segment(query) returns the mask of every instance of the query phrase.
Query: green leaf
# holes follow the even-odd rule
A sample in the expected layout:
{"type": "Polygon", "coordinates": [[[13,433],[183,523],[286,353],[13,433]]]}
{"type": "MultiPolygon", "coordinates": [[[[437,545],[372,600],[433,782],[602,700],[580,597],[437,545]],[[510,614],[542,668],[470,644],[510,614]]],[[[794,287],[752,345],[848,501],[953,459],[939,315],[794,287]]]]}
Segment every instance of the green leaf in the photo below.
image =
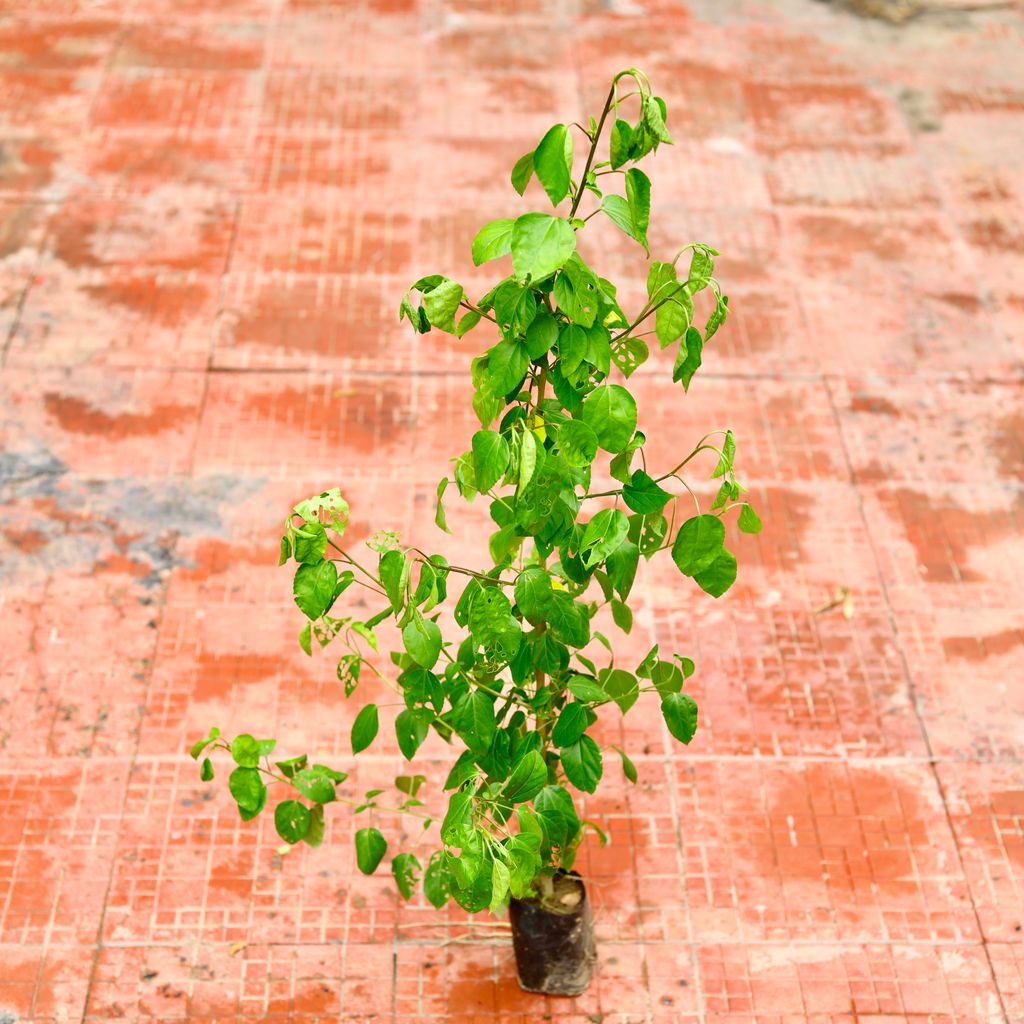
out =
{"type": "Polygon", "coordinates": [[[610,161],[612,169],[617,169],[627,161],[629,153],[632,134],[632,129],[628,122],[618,118],[613,125],[610,141],[610,161]]]}
{"type": "Polygon", "coordinates": [[[450,898],[451,890],[451,880],[450,873],[447,868],[444,851],[438,850],[432,854],[423,877],[423,883],[424,895],[435,909],[442,909],[450,898]]]}
{"type": "Polygon", "coordinates": [[[476,266],[511,253],[511,242],[514,219],[509,218],[491,221],[478,232],[472,244],[472,257],[473,261],[476,266]]]}
{"type": "Polygon", "coordinates": [[[575,744],[561,749],[560,755],[564,771],[568,779],[576,788],[588,793],[594,793],[603,771],[602,757],[600,749],[595,741],[587,735],[583,735],[575,744]]]}
{"type": "Polygon", "coordinates": [[[314,564],[323,560],[327,545],[327,536],[326,531],[320,523],[305,523],[294,531],[294,550],[296,562],[314,564]]]}
{"type": "Polygon", "coordinates": [[[197,760],[202,752],[219,737],[220,731],[215,726],[210,732],[208,736],[197,741],[192,747],[190,751],[190,755],[192,759],[197,760]]]}
{"type": "Polygon", "coordinates": [[[620,629],[627,634],[631,631],[633,623],[633,613],[629,606],[621,601],[617,600],[613,598],[610,602],[613,620],[620,629]]]}
{"type": "Polygon", "coordinates": [[[477,689],[461,698],[451,712],[450,723],[460,737],[471,751],[481,756],[488,751],[496,733],[496,724],[492,698],[481,690],[477,689]]]}
{"type": "Polygon", "coordinates": [[[675,290],[667,289],[664,298],[657,307],[655,315],[656,335],[663,349],[683,336],[690,326],[693,314],[692,301],[684,288],[677,286],[675,290]]]}
{"type": "Polygon", "coordinates": [[[511,172],[511,182],[518,194],[522,196],[534,173],[534,166],[533,162],[534,152],[532,150],[518,159],[511,172]]]}
{"type": "Polygon", "coordinates": [[[441,825],[440,833],[442,841],[447,845],[462,846],[464,833],[470,828],[473,799],[471,792],[460,791],[453,794],[450,800],[448,809],[441,825]]]}
{"type": "Polygon", "coordinates": [[[468,623],[470,631],[477,642],[485,646],[498,642],[512,626],[511,603],[501,589],[495,586],[490,586],[479,589],[472,597],[469,610],[468,623]]]}
{"type": "Polygon", "coordinates": [[[316,564],[301,564],[295,574],[293,585],[294,601],[309,620],[316,620],[329,611],[335,600],[338,576],[335,564],[330,561],[322,561],[316,564]]]}
{"type": "Polygon", "coordinates": [[[389,550],[382,555],[379,561],[379,575],[392,606],[393,611],[397,614],[403,608],[405,587],[408,580],[409,568],[407,558],[403,552],[396,550],[389,550]]]}
{"type": "Polygon", "coordinates": [[[727,430],[724,440],[719,461],[712,475],[712,479],[723,476],[732,469],[736,450],[736,446],[735,439],[731,430],[727,430]]]}
{"type": "Polygon", "coordinates": [[[613,669],[606,672],[602,677],[601,684],[608,696],[613,699],[623,714],[627,713],[636,702],[639,696],[639,685],[635,676],[630,672],[620,669],[613,669]]]}
{"type": "Polygon", "coordinates": [[[505,475],[509,464],[510,454],[508,443],[500,434],[489,430],[481,430],[473,435],[472,442],[473,462],[477,489],[485,494],[505,475]]]}
{"type": "Polygon", "coordinates": [[[563,374],[568,376],[574,374],[586,357],[588,349],[588,341],[585,328],[576,324],[567,324],[562,327],[558,340],[558,355],[560,367],[563,374]]]}
{"type": "Polygon", "coordinates": [[[640,551],[636,544],[626,541],[621,545],[606,559],[605,568],[614,589],[624,601],[627,598],[634,581],[639,561],[640,551]]]}
{"type": "Polygon", "coordinates": [[[533,154],[533,167],[538,179],[548,195],[553,206],[557,206],[569,192],[572,161],[572,139],[565,125],[559,124],[554,126],[546,133],[533,154]]]}
{"type": "Polygon", "coordinates": [[[275,763],[277,767],[285,777],[289,779],[293,778],[296,772],[306,767],[308,762],[307,755],[304,754],[297,757],[275,763]]]}
{"type": "Polygon", "coordinates": [[[721,296],[716,303],[716,307],[710,316],[706,324],[704,338],[705,344],[714,335],[722,324],[726,320],[729,310],[728,303],[729,301],[727,296],[721,296]]]}
{"type": "Polygon", "coordinates": [[[431,713],[422,709],[413,710],[405,709],[397,715],[395,722],[396,738],[401,752],[407,760],[411,760],[426,738],[429,728],[429,722],[434,718],[431,713]]]}
{"type": "Polygon", "coordinates": [[[638,775],[637,770],[633,762],[625,752],[620,747],[613,747],[620,756],[622,763],[623,772],[628,781],[634,784],[638,783],[638,775]]]}
{"type": "Polygon", "coordinates": [[[322,805],[317,804],[310,809],[310,821],[308,830],[302,840],[311,847],[316,848],[321,845],[325,834],[324,817],[324,810],[322,805]]]}
{"type": "Polygon", "coordinates": [[[423,295],[423,305],[428,319],[432,326],[450,333],[455,333],[455,315],[465,294],[462,286],[453,281],[447,280],[423,295]]]}
{"type": "Polygon", "coordinates": [[[631,168],[626,173],[626,194],[635,236],[647,251],[647,233],[650,216],[650,195],[651,187],[649,178],[639,168],[631,168]]]}
{"type": "Polygon", "coordinates": [[[502,799],[510,804],[523,803],[532,800],[547,784],[548,773],[545,761],[539,752],[531,750],[524,755],[515,766],[509,778],[502,788],[502,799]]]}
{"type": "Polygon", "coordinates": [[[716,598],[721,596],[734,584],[737,574],[737,562],[735,556],[724,547],[710,565],[693,575],[695,582],[707,593],[716,598]]]}
{"type": "Polygon", "coordinates": [[[745,504],[741,510],[738,519],[738,527],[742,532],[750,534],[756,534],[760,532],[762,528],[761,520],[751,505],[745,504]]]}
{"type": "Polygon", "coordinates": [[[358,868],[363,874],[372,875],[385,855],[387,848],[387,842],[381,832],[377,828],[369,827],[357,831],[355,837],[356,855],[358,868]]]}
{"type": "Polygon", "coordinates": [[[319,765],[315,765],[296,772],[291,781],[299,793],[315,803],[321,804],[332,802],[336,799],[335,786],[339,775],[344,778],[344,774],[334,772],[319,765]]]}
{"type": "Polygon", "coordinates": [[[672,557],[677,567],[684,575],[693,576],[709,567],[724,549],[725,528],[720,518],[708,513],[689,519],[680,527],[672,547],[672,557]]]}
{"type": "Polygon", "coordinates": [[[593,430],[581,420],[568,420],[558,429],[557,440],[558,450],[569,466],[580,468],[588,466],[593,462],[598,450],[598,439],[593,430]]]}
{"type": "Polygon", "coordinates": [[[416,664],[427,670],[432,669],[438,660],[442,646],[442,634],[436,623],[423,617],[417,613],[403,630],[403,640],[406,651],[416,664]]]}
{"type": "Polygon", "coordinates": [[[575,251],[576,243],[576,233],[566,220],[541,213],[528,213],[518,218],[514,224],[511,249],[514,273],[519,280],[537,282],[544,280],[565,264],[575,251]]]}
{"type": "Polygon", "coordinates": [[[450,534],[452,532],[447,525],[446,515],[443,503],[443,497],[449,483],[449,477],[443,477],[437,485],[436,496],[435,524],[443,531],[450,534]]]}
{"type": "Polygon", "coordinates": [[[652,512],[660,512],[671,498],[671,494],[660,487],[657,482],[642,470],[637,470],[632,475],[630,482],[623,487],[622,491],[624,501],[629,508],[637,513],[646,514],[652,512]]]}
{"type": "Polygon", "coordinates": [[[637,407],[632,395],[624,388],[618,385],[602,385],[593,391],[584,402],[582,419],[594,432],[602,449],[611,452],[620,452],[627,446],[635,431],[637,420],[637,407]]]}
{"type": "Polygon", "coordinates": [[[584,703],[568,703],[562,710],[551,734],[551,743],[557,747],[566,747],[576,743],[585,732],[591,723],[591,714],[584,703]]]}
{"type": "Polygon", "coordinates": [[[629,528],[629,523],[625,514],[619,509],[605,509],[597,513],[586,526],[580,546],[580,554],[588,568],[598,564],[614,551],[626,538],[629,528]]]}
{"type": "Polygon", "coordinates": [[[611,346],[611,359],[627,379],[633,372],[649,358],[649,349],[643,339],[626,337],[617,339],[611,346]]]}
{"type": "Polygon", "coordinates": [[[637,241],[641,241],[633,221],[633,217],[627,199],[618,195],[610,194],[603,197],[601,207],[610,219],[627,235],[637,241]]]}
{"type": "Polygon", "coordinates": [[[379,725],[377,705],[371,703],[361,710],[353,723],[351,731],[351,744],[353,754],[357,754],[368,747],[377,735],[379,725]]]}
{"type": "Polygon", "coordinates": [[[494,395],[505,395],[518,388],[529,367],[529,354],[525,344],[518,340],[503,339],[488,351],[487,382],[494,395]]]}
{"type": "Polygon", "coordinates": [[[577,700],[584,703],[602,703],[608,700],[609,696],[603,688],[595,681],[584,676],[572,676],[568,683],[568,689],[577,700]]]}
{"type": "Polygon", "coordinates": [[[538,444],[534,434],[531,430],[527,429],[520,434],[519,447],[519,469],[516,496],[520,497],[527,488],[533,478],[538,463],[538,444]]]}
{"type": "Polygon", "coordinates": [[[550,577],[546,570],[538,566],[531,566],[524,570],[516,580],[514,592],[517,606],[527,621],[534,625],[544,620],[545,614],[553,593],[550,577]]]}
{"type": "Polygon", "coordinates": [[[599,310],[599,285],[598,278],[583,262],[576,253],[566,262],[562,273],[555,278],[554,295],[558,307],[571,322],[588,328],[593,326],[599,310]]]}
{"type": "Polygon", "coordinates": [[[309,829],[311,815],[309,809],[300,802],[292,800],[285,800],[276,807],[274,817],[276,830],[280,837],[290,844],[294,844],[302,840],[306,835],[309,829]]]}
{"type": "Polygon", "coordinates": [[[539,359],[547,353],[558,339],[558,324],[554,317],[545,310],[540,310],[530,323],[525,335],[525,343],[530,359],[535,360],[539,359]]]}
{"type": "Polygon", "coordinates": [[[290,559],[292,552],[292,546],[291,541],[288,535],[283,535],[280,544],[279,566],[284,565],[290,559]]]}
{"type": "Polygon", "coordinates": [[[663,698],[661,706],[662,713],[667,726],[672,736],[684,744],[689,744],[697,730],[698,708],[696,702],[689,695],[681,693],[672,693],[663,698]]]}
{"type": "Polygon", "coordinates": [[[693,376],[701,365],[702,357],[703,340],[699,330],[691,326],[687,328],[684,338],[681,343],[673,369],[673,382],[682,382],[685,391],[687,391],[693,376]]]}
{"type": "Polygon", "coordinates": [[[260,755],[260,743],[248,734],[241,734],[231,742],[230,749],[233,758],[238,766],[249,767],[258,767],[260,755]]]}
{"type": "Polygon", "coordinates": [[[248,767],[236,767],[229,776],[229,791],[236,802],[244,820],[251,820],[265,805],[267,797],[267,789],[262,780],[259,772],[256,768],[248,767]]]}
{"type": "Polygon", "coordinates": [[[511,883],[511,870],[501,859],[497,858],[493,862],[491,880],[491,894],[489,904],[489,908],[492,914],[496,914],[508,900],[511,883]]]}
{"type": "Polygon", "coordinates": [[[207,782],[213,780],[214,776],[214,770],[210,758],[207,757],[202,760],[200,775],[201,781],[207,782]]]}
{"type": "Polygon", "coordinates": [[[400,853],[393,858],[391,867],[393,876],[400,893],[404,899],[411,899],[414,893],[418,878],[417,872],[422,868],[418,859],[412,853],[400,853]]]}
{"type": "Polygon", "coordinates": [[[556,639],[569,646],[579,648],[583,647],[590,641],[590,629],[589,616],[584,605],[573,600],[571,596],[564,592],[554,592],[547,613],[551,630],[556,639]]]}

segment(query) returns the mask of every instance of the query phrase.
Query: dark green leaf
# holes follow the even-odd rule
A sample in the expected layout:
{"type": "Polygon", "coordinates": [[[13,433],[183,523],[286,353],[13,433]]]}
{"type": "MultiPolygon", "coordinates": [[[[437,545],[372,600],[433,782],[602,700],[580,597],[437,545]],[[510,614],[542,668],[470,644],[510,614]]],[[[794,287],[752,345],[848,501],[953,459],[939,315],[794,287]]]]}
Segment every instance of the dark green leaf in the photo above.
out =
{"type": "Polygon", "coordinates": [[[355,837],[356,854],[358,868],[363,874],[372,875],[385,855],[387,848],[387,842],[381,832],[377,828],[369,827],[357,831],[355,837]]]}
{"type": "Polygon", "coordinates": [[[610,141],[610,162],[613,169],[619,168],[628,158],[632,133],[630,123],[618,118],[613,125],[610,141]]]}
{"type": "Polygon", "coordinates": [[[581,468],[590,465],[596,456],[598,448],[597,436],[587,424],[579,420],[568,420],[558,429],[557,440],[558,450],[570,466],[581,468]]]}
{"type": "Polygon", "coordinates": [[[548,774],[546,765],[542,756],[536,751],[531,750],[526,753],[514,767],[511,775],[502,790],[502,799],[510,804],[523,803],[532,800],[546,786],[548,774]]]}
{"type": "Polygon", "coordinates": [[[418,879],[417,873],[420,869],[421,865],[417,858],[411,853],[400,853],[393,858],[392,865],[392,873],[402,897],[408,900],[412,898],[418,879]]]}
{"type": "Polygon", "coordinates": [[[545,310],[541,310],[532,320],[526,331],[525,343],[530,359],[535,360],[539,359],[547,353],[558,339],[558,324],[554,317],[545,310]]]}
{"type": "Polygon", "coordinates": [[[376,736],[379,728],[378,709],[376,704],[369,704],[360,711],[352,725],[351,736],[352,754],[357,754],[368,747],[376,736]]]}
{"type": "Polygon", "coordinates": [[[589,736],[583,735],[576,743],[561,750],[560,754],[563,767],[567,778],[577,788],[588,793],[594,793],[602,775],[603,768],[601,751],[596,742],[589,736]]]}
{"type": "Polygon", "coordinates": [[[672,557],[676,565],[684,575],[693,576],[709,567],[724,549],[725,529],[720,517],[708,514],[703,514],[689,519],[680,527],[672,547],[672,557]]]}
{"type": "Polygon", "coordinates": [[[565,264],[563,272],[556,277],[554,287],[554,295],[558,307],[569,320],[584,327],[590,327],[594,324],[599,308],[599,284],[596,276],[575,253],[565,264]]]}
{"type": "Polygon", "coordinates": [[[403,642],[407,652],[414,662],[423,668],[429,670],[433,668],[439,658],[442,646],[442,635],[436,623],[423,617],[417,613],[403,630],[403,642]]]}
{"type": "Polygon", "coordinates": [[[620,629],[627,634],[631,631],[633,623],[633,613],[629,606],[621,601],[617,600],[613,598],[610,602],[613,620],[620,629]]]}
{"type": "Polygon", "coordinates": [[[505,339],[498,343],[488,351],[488,385],[494,395],[505,395],[517,388],[527,372],[530,360],[527,348],[523,342],[505,339]]]}
{"type": "Polygon", "coordinates": [[[450,900],[451,890],[451,882],[450,873],[447,867],[444,851],[438,850],[432,854],[423,877],[423,883],[424,895],[435,909],[441,909],[450,900]]]}
{"type": "Polygon", "coordinates": [[[315,564],[321,561],[326,553],[327,537],[324,527],[319,523],[304,523],[294,531],[294,551],[296,560],[301,563],[315,564]]]}
{"type": "Polygon", "coordinates": [[[615,550],[606,560],[605,569],[615,590],[624,601],[631,591],[638,565],[640,552],[636,544],[626,541],[615,550]]]}
{"type": "Polygon", "coordinates": [[[407,760],[411,760],[426,738],[429,728],[429,724],[433,717],[431,713],[422,709],[412,710],[406,709],[399,713],[395,721],[395,729],[397,741],[401,752],[407,760]]]}
{"type": "Polygon", "coordinates": [[[614,551],[626,538],[629,528],[629,523],[625,513],[618,509],[605,509],[600,511],[587,523],[580,546],[580,554],[588,568],[598,564],[614,551]]]}
{"type": "Polygon", "coordinates": [[[620,452],[627,446],[635,431],[637,419],[637,407],[632,395],[624,388],[618,385],[604,385],[594,390],[586,399],[583,406],[583,420],[594,432],[602,449],[611,452],[620,452]]]}
{"type": "Polygon", "coordinates": [[[538,566],[531,566],[524,570],[515,581],[515,601],[521,613],[531,625],[536,625],[543,620],[553,592],[550,577],[546,570],[538,566]]]}
{"type": "Polygon", "coordinates": [[[673,381],[682,383],[687,392],[693,376],[700,367],[702,358],[703,339],[699,331],[692,326],[687,328],[685,335],[680,345],[673,371],[673,381]]]}
{"type": "Polygon", "coordinates": [[[477,489],[486,494],[504,475],[508,467],[510,455],[509,447],[504,437],[494,431],[482,430],[473,435],[472,442],[473,458],[477,489]]]}
{"type": "Polygon", "coordinates": [[[250,767],[239,767],[234,769],[229,777],[229,791],[243,814],[248,813],[250,818],[260,811],[266,802],[267,790],[257,769],[250,767]]]}
{"type": "Polygon", "coordinates": [[[622,763],[623,772],[628,781],[634,784],[638,782],[638,775],[637,770],[633,762],[625,752],[618,747],[614,747],[621,759],[622,763]]]}
{"type": "Polygon", "coordinates": [[[586,703],[602,703],[608,700],[609,696],[597,682],[584,676],[572,676],[568,683],[568,689],[578,701],[586,703]]]}
{"type": "Polygon", "coordinates": [[[562,710],[551,734],[551,743],[558,747],[566,747],[576,743],[585,732],[591,721],[591,717],[584,703],[568,703],[562,710]]]}
{"type": "Polygon", "coordinates": [[[318,619],[329,610],[334,603],[338,581],[338,574],[334,563],[330,561],[322,561],[316,564],[301,564],[295,574],[293,585],[294,600],[302,612],[311,620],[318,619]]]}
{"type": "Polygon", "coordinates": [[[693,575],[695,582],[707,593],[716,598],[721,596],[734,584],[737,574],[737,562],[735,556],[724,547],[710,565],[693,575]]]}
{"type": "Polygon", "coordinates": [[[689,744],[695,734],[697,726],[698,710],[696,702],[689,695],[681,693],[673,693],[668,695],[662,700],[661,709],[667,726],[673,737],[685,744],[689,744]]]}
{"type": "Polygon", "coordinates": [[[657,482],[642,470],[637,470],[632,474],[631,481],[623,487],[623,498],[627,506],[634,511],[643,514],[654,512],[660,512],[671,498],[671,494],[659,486],[657,482]]]}
{"type": "Polygon", "coordinates": [[[647,232],[649,224],[650,206],[650,180],[639,168],[631,168],[626,173],[626,195],[631,216],[635,237],[647,248],[647,232]]]}
{"type": "Polygon", "coordinates": [[[305,837],[309,829],[311,815],[309,809],[298,801],[288,800],[279,804],[275,810],[275,825],[278,835],[289,844],[295,844],[305,837]]]}
{"type": "Polygon", "coordinates": [[[451,725],[470,750],[479,755],[485,754],[492,744],[496,731],[496,725],[492,698],[481,690],[477,689],[462,697],[453,709],[450,718],[451,725]]]}
{"type": "Polygon", "coordinates": [[[210,758],[207,757],[202,760],[200,775],[201,781],[211,781],[214,777],[214,770],[210,758]]]}
{"type": "Polygon", "coordinates": [[[379,575],[392,606],[393,610],[396,614],[401,611],[404,603],[404,592],[409,572],[408,562],[405,554],[397,550],[389,550],[382,555],[379,562],[379,575]]]}
{"type": "Polygon", "coordinates": [[[559,124],[554,126],[546,133],[533,154],[533,166],[538,179],[546,191],[554,207],[566,197],[569,191],[572,160],[572,139],[565,125],[559,124]]]}
{"type": "Polygon", "coordinates": [[[556,639],[572,647],[581,648],[589,642],[590,636],[589,616],[585,607],[581,603],[574,601],[570,595],[564,592],[553,592],[547,615],[551,630],[556,639]]]}

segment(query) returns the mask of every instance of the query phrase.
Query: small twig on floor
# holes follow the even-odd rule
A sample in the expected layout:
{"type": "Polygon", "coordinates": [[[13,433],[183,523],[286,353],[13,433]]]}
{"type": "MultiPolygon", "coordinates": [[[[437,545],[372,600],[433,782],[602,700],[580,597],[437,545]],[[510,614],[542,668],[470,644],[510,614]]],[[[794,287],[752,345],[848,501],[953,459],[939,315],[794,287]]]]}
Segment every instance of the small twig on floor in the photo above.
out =
{"type": "Polygon", "coordinates": [[[854,612],[854,604],[851,592],[846,586],[838,586],[835,591],[833,597],[829,602],[814,610],[813,614],[817,615],[825,613],[841,606],[843,617],[848,620],[852,619],[854,612]]]}

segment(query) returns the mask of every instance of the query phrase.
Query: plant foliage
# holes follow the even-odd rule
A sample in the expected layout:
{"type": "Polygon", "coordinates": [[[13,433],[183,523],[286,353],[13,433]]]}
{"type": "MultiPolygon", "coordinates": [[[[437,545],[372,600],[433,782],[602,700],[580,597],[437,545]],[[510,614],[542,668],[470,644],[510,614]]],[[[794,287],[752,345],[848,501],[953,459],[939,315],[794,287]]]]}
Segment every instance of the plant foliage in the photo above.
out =
{"type": "Polygon", "coordinates": [[[273,812],[277,832],[286,843],[321,844],[325,804],[349,802],[367,823],[355,833],[355,863],[369,875],[388,857],[399,892],[409,899],[420,880],[428,901],[440,908],[451,898],[468,911],[500,910],[511,898],[532,894],[545,874],[572,865],[586,827],[574,791],[594,793],[613,759],[633,783],[638,770],[625,751],[601,747],[590,733],[600,717],[627,713],[639,700],[657,700],[670,735],[685,745],[695,736],[699,709],[683,687],[695,668],[687,657],[662,658],[656,645],[636,667],[614,663],[614,644],[594,627],[596,613],[607,605],[616,627],[628,633],[633,619],[629,599],[639,562],[667,552],[680,573],[715,598],[735,581],[737,561],[726,545],[725,515],[738,508],[738,529],[756,533],[761,525],[734,473],[735,441],[730,430],[708,433],[672,467],[660,472],[647,464],[637,402],[624,382],[649,356],[648,337],[675,351],[673,379],[688,390],[707,344],[727,317],[728,303],[713,275],[716,250],[702,243],[686,244],[671,261],[649,263],[646,303],[631,317],[619,305],[615,286],[585,261],[579,245],[585,223],[603,215],[648,251],[651,182],[636,164],[670,140],[666,109],[643,74],[633,68],[616,75],[600,118],[586,126],[556,124],[512,170],[512,185],[523,196],[534,177],[556,212],[532,211],[486,224],[471,245],[475,265],[507,259],[506,275],[475,302],[457,282],[436,274],[417,280],[402,300],[399,314],[418,332],[442,331],[461,336],[486,323],[494,343],[472,362],[473,407],[481,425],[437,489],[437,526],[447,531],[444,497],[452,487],[465,499],[487,501],[493,525],[488,565],[471,569],[401,544],[395,534],[378,534],[369,545],[376,561],[343,547],[350,509],[338,488],[296,504],[285,521],[280,564],[295,562],[293,598],[305,621],[298,641],[304,650],[343,644],[336,672],[347,697],[358,699],[360,678],[371,671],[393,690],[401,708],[392,720],[367,701],[355,715],[350,735],[353,755],[372,747],[382,729],[393,729],[402,756],[411,761],[431,731],[461,750],[443,784],[449,799],[439,826],[441,847],[423,864],[411,850],[396,850],[378,826],[391,811],[433,823],[419,796],[424,775],[397,777],[394,797],[381,802],[382,790],[346,796],[346,773],[298,757],[272,762],[275,741],[243,735],[228,741],[215,729],[191,749],[205,781],[214,777],[208,751],[225,750],[235,763],[228,784],[243,819],[255,818],[267,806],[268,784],[291,791],[273,812]],[[709,453],[710,476],[721,484],[706,512],[680,473],[702,453],[709,453]],[[394,620],[404,647],[391,655],[396,672],[385,675],[375,666],[378,624],[394,620]],[[368,620],[335,611],[339,600],[354,585],[369,592],[380,609],[368,620]],[[610,655],[600,668],[583,650],[596,640],[610,655]],[[617,486],[600,490],[590,484],[596,467],[617,486]],[[586,156],[580,167],[572,140],[581,132],[586,156]],[[593,212],[578,216],[585,200],[593,212]]]}

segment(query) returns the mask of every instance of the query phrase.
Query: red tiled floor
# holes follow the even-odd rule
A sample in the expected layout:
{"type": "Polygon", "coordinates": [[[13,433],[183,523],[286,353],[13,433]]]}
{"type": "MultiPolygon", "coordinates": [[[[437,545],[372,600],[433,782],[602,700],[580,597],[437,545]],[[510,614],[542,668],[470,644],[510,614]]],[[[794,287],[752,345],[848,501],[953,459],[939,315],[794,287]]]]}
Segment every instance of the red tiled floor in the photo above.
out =
{"type": "MultiPolygon", "coordinates": [[[[352,0],[0,0],[0,1022],[527,1022],[639,1024],[1014,1024],[1024,1019],[1024,604],[1021,600],[1024,449],[1024,146],[1020,145],[1022,10],[926,13],[897,28],[810,0],[740,5],[711,0],[352,0]],[[726,600],[710,602],[658,563],[640,569],[634,631],[615,645],[627,664],[658,642],[694,657],[703,730],[684,752],[670,742],[655,705],[603,710],[594,734],[635,751],[640,783],[628,786],[610,749],[605,787],[585,807],[611,838],[582,850],[601,947],[593,986],[578,1000],[537,999],[517,989],[507,933],[488,919],[398,902],[388,878],[363,879],[354,868],[351,815],[331,814],[325,847],[284,852],[270,825],[244,826],[218,783],[201,784],[185,747],[210,726],[253,728],[348,766],[352,717],[378,690],[368,681],[346,702],[327,658],[300,653],[288,577],[276,567],[279,524],[291,503],[335,484],[351,497],[354,541],[385,525],[426,548],[471,560],[491,530],[485,506],[449,502],[450,537],[433,528],[434,485],[478,425],[468,406],[468,363],[485,339],[412,335],[396,318],[402,291],[418,275],[440,269],[481,292],[492,283],[468,252],[479,225],[519,208],[507,171],[552,123],[584,117],[603,101],[608,74],[635,63],[668,101],[676,144],[652,160],[655,254],[701,239],[716,246],[733,311],[684,401],[660,352],[633,378],[655,465],[716,425],[731,427],[766,529],[737,541],[741,578],[726,600]],[[853,614],[829,606],[846,587],[853,614]]],[[[586,252],[631,303],[644,292],[645,269],[627,238],[594,222],[586,252]]],[[[388,728],[346,783],[354,796],[404,769],[388,728]]],[[[436,774],[447,750],[432,739],[422,761],[436,774]]]]}

